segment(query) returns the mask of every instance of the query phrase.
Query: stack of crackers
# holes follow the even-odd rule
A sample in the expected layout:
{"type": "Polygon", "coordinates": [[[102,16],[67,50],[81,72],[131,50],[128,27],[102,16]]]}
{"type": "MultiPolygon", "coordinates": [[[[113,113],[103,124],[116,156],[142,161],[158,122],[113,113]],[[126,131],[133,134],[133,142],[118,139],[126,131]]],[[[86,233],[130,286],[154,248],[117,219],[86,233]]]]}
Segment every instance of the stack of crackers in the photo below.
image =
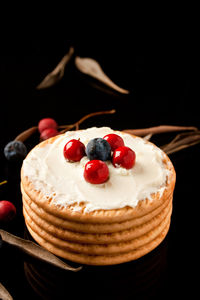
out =
{"type": "Polygon", "coordinates": [[[78,263],[92,265],[109,265],[122,263],[137,259],[151,251],[160,244],[165,237],[169,229],[172,210],[172,204],[173,192],[175,184],[175,172],[172,164],[166,154],[164,164],[170,171],[166,181],[166,185],[164,191],[153,194],[150,199],[142,199],[134,208],[126,206],[122,208],[109,210],[99,210],[88,212],[84,210],[84,203],[80,204],[75,204],[64,207],[55,204],[50,197],[48,200],[42,192],[35,189],[33,183],[29,181],[28,177],[23,175],[23,166],[21,173],[21,187],[23,202],[23,212],[27,228],[34,239],[42,246],[51,252],[61,257],[78,263]]]}

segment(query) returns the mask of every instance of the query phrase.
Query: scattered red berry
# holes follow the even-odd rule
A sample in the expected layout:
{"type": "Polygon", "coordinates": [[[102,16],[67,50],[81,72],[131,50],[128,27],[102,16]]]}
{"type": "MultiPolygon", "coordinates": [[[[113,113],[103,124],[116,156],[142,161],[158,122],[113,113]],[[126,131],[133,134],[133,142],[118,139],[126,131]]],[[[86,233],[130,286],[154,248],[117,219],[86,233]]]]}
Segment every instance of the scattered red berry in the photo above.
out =
{"type": "Polygon", "coordinates": [[[85,145],[79,140],[73,139],[69,141],[68,141],[64,147],[63,152],[65,158],[69,161],[71,161],[76,162],[81,160],[81,159],[85,154],[85,145]]]}
{"type": "Polygon", "coordinates": [[[103,137],[103,139],[104,139],[110,144],[111,148],[112,152],[113,151],[118,148],[122,146],[124,146],[124,142],[122,138],[119,135],[115,134],[109,134],[103,137]]]}
{"type": "Polygon", "coordinates": [[[130,169],[134,166],[135,162],[135,160],[136,156],[134,151],[130,148],[125,146],[123,146],[116,149],[113,154],[112,161],[113,165],[116,167],[122,167],[126,169],[130,169]]]}
{"type": "Polygon", "coordinates": [[[47,140],[47,139],[57,135],[60,133],[55,129],[53,128],[46,128],[48,129],[44,129],[41,134],[40,137],[41,140],[47,140]]]}
{"type": "Polygon", "coordinates": [[[38,124],[38,129],[41,134],[45,129],[50,128],[57,129],[58,127],[58,126],[55,120],[51,118],[43,118],[45,119],[41,119],[38,124]]]}
{"type": "Polygon", "coordinates": [[[85,166],[84,173],[84,177],[87,182],[94,184],[100,184],[106,182],[109,176],[109,171],[108,167],[106,163],[100,160],[92,160],[88,162],[87,162],[85,166]]]}
{"type": "Polygon", "coordinates": [[[13,219],[16,214],[16,209],[14,205],[10,202],[5,200],[1,200],[3,201],[0,201],[0,221],[5,222],[11,221],[13,219]]]}

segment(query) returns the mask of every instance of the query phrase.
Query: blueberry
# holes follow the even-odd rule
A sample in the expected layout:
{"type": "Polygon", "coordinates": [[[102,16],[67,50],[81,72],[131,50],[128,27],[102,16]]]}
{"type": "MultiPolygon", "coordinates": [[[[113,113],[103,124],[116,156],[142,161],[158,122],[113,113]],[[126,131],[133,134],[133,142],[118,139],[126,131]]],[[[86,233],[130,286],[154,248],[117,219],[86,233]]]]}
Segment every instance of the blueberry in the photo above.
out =
{"type": "Polygon", "coordinates": [[[87,155],[90,160],[98,159],[104,161],[109,160],[111,157],[111,148],[109,143],[105,140],[101,138],[94,138],[87,144],[86,149],[86,153],[87,155]]]}
{"type": "Polygon", "coordinates": [[[19,159],[24,159],[27,154],[27,149],[25,145],[20,141],[17,141],[15,140],[10,142],[5,146],[4,150],[4,154],[7,159],[11,161],[13,161],[19,159]]]}

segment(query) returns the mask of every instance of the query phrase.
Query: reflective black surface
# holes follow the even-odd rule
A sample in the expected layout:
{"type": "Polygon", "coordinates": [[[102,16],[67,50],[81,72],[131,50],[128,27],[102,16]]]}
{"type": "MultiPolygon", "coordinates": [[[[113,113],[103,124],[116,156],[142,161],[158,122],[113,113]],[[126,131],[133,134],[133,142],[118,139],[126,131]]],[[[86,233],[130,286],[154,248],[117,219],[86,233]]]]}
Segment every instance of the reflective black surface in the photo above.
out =
{"type": "MultiPolygon", "coordinates": [[[[194,53],[174,47],[170,50],[162,48],[153,49],[146,54],[136,52],[131,43],[125,41],[121,42],[115,40],[105,44],[102,40],[97,43],[76,41],[67,41],[60,40],[48,41],[33,39],[15,44],[15,51],[11,51],[11,45],[7,45],[2,51],[0,58],[0,77],[1,81],[0,90],[1,101],[0,118],[1,129],[0,140],[0,181],[7,180],[7,184],[0,186],[0,200],[8,200],[14,203],[17,209],[17,215],[13,221],[5,224],[1,223],[0,227],[19,236],[29,238],[23,221],[20,187],[20,172],[21,162],[13,163],[7,161],[2,153],[5,145],[22,131],[37,124],[42,117],[54,117],[60,125],[73,123],[87,113],[101,110],[116,109],[116,114],[96,117],[89,119],[82,124],[81,128],[93,126],[109,126],[114,129],[137,128],[154,126],[164,124],[194,126],[199,127],[199,111],[193,87],[193,69],[194,53]],[[58,84],[51,88],[39,91],[35,88],[47,73],[51,71],[67,51],[72,42],[75,47],[75,55],[92,57],[99,61],[106,73],[118,84],[122,87],[130,90],[130,94],[122,96],[81,74],[74,68],[73,61],[67,66],[64,77],[58,84]]],[[[177,173],[177,180],[174,196],[172,220],[169,232],[165,240],[153,251],[139,260],[117,266],[103,267],[96,267],[84,266],[82,271],[78,273],[64,273],[45,264],[40,263],[21,253],[6,246],[0,248],[0,281],[9,291],[15,299],[68,299],[72,293],[74,300],[81,296],[90,299],[167,299],[175,294],[179,297],[190,295],[191,299],[196,290],[195,267],[199,259],[195,251],[197,247],[197,232],[195,224],[196,209],[198,200],[199,180],[196,171],[199,167],[199,145],[183,150],[170,156],[177,173]]],[[[163,134],[151,138],[158,146],[167,143],[173,138],[175,134],[163,134]]],[[[35,133],[25,144],[29,150],[39,142],[39,134],[35,133]]]]}

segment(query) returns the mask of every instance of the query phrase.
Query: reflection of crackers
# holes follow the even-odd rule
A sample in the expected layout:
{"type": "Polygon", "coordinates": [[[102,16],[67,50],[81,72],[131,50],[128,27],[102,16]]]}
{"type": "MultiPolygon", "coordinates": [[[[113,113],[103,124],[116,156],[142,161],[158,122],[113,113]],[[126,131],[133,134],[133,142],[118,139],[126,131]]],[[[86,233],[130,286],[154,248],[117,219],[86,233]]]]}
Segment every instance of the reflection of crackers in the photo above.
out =
{"type": "MultiPolygon", "coordinates": [[[[40,191],[36,191],[32,183],[23,174],[23,167],[21,173],[21,187],[23,202],[23,211],[27,227],[33,237],[38,243],[57,255],[70,260],[81,263],[99,265],[115,264],[124,262],[138,258],[154,249],[164,238],[169,228],[172,208],[172,199],[175,182],[175,172],[173,166],[168,157],[165,154],[163,162],[166,168],[171,170],[170,174],[166,182],[166,188],[161,196],[159,192],[151,195],[151,200],[145,199],[140,201],[136,207],[132,208],[127,206],[119,209],[103,210],[97,210],[90,212],[84,212],[84,204],[78,204],[83,208],[79,210],[72,210],[77,204],[72,205],[68,207],[63,207],[56,205],[51,199],[46,199],[40,191]]],[[[41,147],[48,143],[53,143],[57,137],[53,137],[35,147],[41,147]]]]}

